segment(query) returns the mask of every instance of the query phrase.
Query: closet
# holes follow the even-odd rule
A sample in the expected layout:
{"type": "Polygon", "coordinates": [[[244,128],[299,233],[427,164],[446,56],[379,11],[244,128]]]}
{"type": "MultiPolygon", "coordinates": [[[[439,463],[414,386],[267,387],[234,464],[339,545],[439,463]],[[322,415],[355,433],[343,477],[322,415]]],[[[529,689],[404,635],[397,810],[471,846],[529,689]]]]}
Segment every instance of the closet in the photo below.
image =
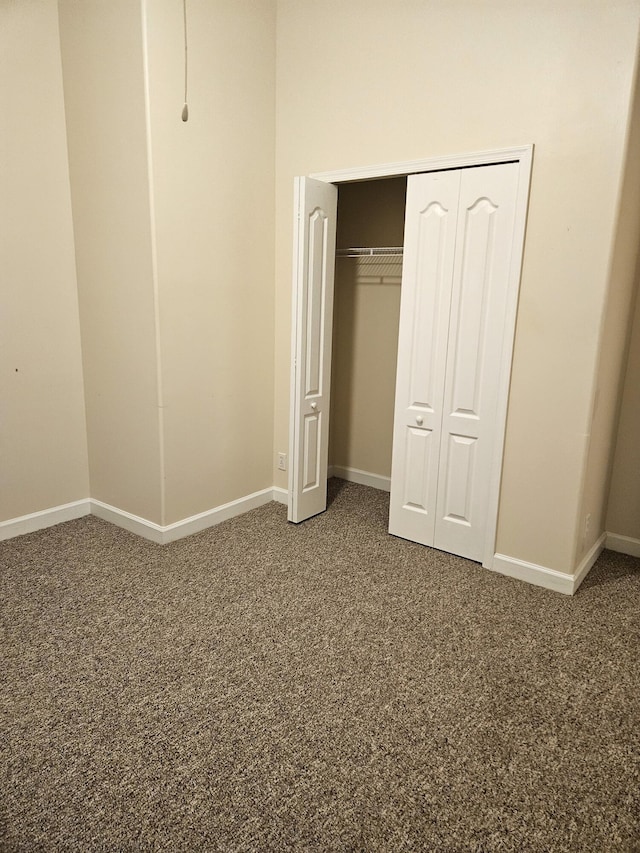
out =
{"type": "MultiPolygon", "coordinates": [[[[435,169],[393,180],[406,181],[403,247],[386,238],[382,244],[344,245],[342,237],[335,256],[337,189],[332,183],[305,178],[296,180],[296,269],[294,274],[292,386],[289,519],[297,522],[325,509],[331,393],[335,396],[333,458],[346,456],[334,429],[341,416],[351,420],[359,405],[360,430],[374,432],[384,419],[393,428],[389,532],[393,534],[483,562],[494,544],[501,462],[528,185],[524,186],[522,163],[517,160],[463,168],[435,169]],[[351,378],[335,372],[331,389],[334,266],[343,277],[342,264],[357,264],[358,287],[391,288],[400,271],[398,256],[403,254],[395,402],[382,407],[376,393],[361,393],[358,406],[348,406],[351,378]]],[[[335,323],[348,322],[349,311],[341,312],[339,291],[335,323]]],[[[335,349],[336,365],[340,362],[339,346],[335,349]]],[[[368,342],[373,354],[377,341],[368,342]]],[[[345,342],[344,329],[337,339],[345,342]]]]}
{"type": "Polygon", "coordinates": [[[406,177],[345,184],[338,186],[337,244],[335,271],[331,381],[329,471],[337,476],[362,482],[388,491],[390,486],[394,407],[404,233],[406,177]]]}

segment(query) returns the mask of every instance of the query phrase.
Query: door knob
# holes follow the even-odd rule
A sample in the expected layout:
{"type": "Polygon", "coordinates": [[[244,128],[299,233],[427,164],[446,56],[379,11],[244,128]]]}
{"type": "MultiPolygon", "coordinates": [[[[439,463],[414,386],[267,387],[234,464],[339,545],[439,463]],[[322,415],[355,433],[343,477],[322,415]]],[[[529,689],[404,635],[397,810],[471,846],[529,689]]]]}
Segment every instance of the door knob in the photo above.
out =
{"type": "Polygon", "coordinates": [[[310,405],[311,409],[316,410],[317,408],[317,404],[316,402],[312,402],[310,405]]]}
{"type": "Polygon", "coordinates": [[[418,425],[422,425],[423,423],[423,418],[421,415],[417,415],[416,418],[416,422],[418,425]]]}

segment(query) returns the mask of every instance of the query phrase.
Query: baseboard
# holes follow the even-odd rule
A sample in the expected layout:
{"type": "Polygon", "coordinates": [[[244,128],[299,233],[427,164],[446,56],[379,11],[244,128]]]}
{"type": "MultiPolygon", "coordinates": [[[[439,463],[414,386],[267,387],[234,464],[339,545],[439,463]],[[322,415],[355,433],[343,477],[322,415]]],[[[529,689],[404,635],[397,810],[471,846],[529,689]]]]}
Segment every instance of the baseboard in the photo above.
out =
{"type": "MultiPolygon", "coordinates": [[[[91,513],[102,519],[128,530],[158,544],[165,544],[196,533],[272,501],[287,504],[288,490],[275,486],[251,494],[167,526],[162,526],[94,499],[81,500],[0,522],[0,541],[30,533],[85,516],[91,513]]],[[[635,557],[640,557],[640,540],[612,533],[603,533],[581,562],[573,576],[501,554],[495,554],[490,569],[501,574],[568,595],[575,593],[605,547],[635,557]]],[[[390,479],[351,468],[333,465],[330,475],[385,491],[389,491],[390,479]]]]}
{"type": "Polygon", "coordinates": [[[582,560],[574,574],[559,572],[546,567],[496,553],[493,559],[492,570],[504,575],[525,581],[528,583],[568,595],[574,594],[594,564],[605,546],[605,542],[607,534],[603,533],[582,560]]]}
{"type": "Polygon", "coordinates": [[[538,565],[500,554],[495,553],[491,570],[501,574],[558,592],[569,595],[573,595],[574,589],[573,583],[574,579],[573,575],[563,573],[538,565]]]}
{"type": "Polygon", "coordinates": [[[67,504],[5,521],[0,522],[0,541],[36,531],[91,514],[158,544],[165,544],[193,534],[270,502],[287,503],[287,490],[276,487],[270,487],[166,526],[162,526],[148,520],[95,499],[87,499],[67,504]]]}
{"type": "Polygon", "coordinates": [[[640,540],[635,538],[624,536],[619,534],[607,533],[606,535],[605,548],[624,554],[635,557],[640,557],[640,540]]]}
{"type": "Polygon", "coordinates": [[[270,487],[166,526],[161,526],[142,518],[95,500],[91,500],[91,507],[93,514],[158,544],[166,544],[196,533],[270,502],[279,498],[274,495],[275,489],[270,487]]]}
{"type": "Polygon", "coordinates": [[[95,499],[91,499],[91,513],[99,518],[158,544],[163,544],[165,528],[148,520],[95,499]]]}
{"type": "Polygon", "coordinates": [[[283,488],[274,486],[273,489],[273,495],[272,499],[277,502],[286,505],[288,504],[288,490],[283,488]]]}
{"type": "Polygon", "coordinates": [[[334,465],[329,468],[328,475],[374,488],[383,491],[390,492],[392,478],[364,471],[356,468],[334,465]]]}
{"type": "Polygon", "coordinates": [[[196,533],[257,508],[274,500],[273,487],[269,487],[199,514],[172,524],[163,528],[163,543],[171,542],[196,533]]]}
{"type": "Polygon", "coordinates": [[[61,505],[19,517],[0,522],[0,542],[21,535],[27,534],[88,515],[91,511],[89,498],[61,505]]]}
{"type": "Polygon", "coordinates": [[[574,592],[577,590],[598,558],[605,547],[607,534],[603,532],[599,538],[582,560],[574,574],[574,592]]]}

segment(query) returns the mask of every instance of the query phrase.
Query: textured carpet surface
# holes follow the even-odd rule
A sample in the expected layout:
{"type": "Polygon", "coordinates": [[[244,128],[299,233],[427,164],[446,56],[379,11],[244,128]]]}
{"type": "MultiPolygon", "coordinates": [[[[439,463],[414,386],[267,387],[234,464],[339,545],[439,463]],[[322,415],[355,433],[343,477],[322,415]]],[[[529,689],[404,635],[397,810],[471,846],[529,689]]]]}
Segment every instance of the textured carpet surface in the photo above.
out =
{"type": "Polygon", "coordinates": [[[328,512],[298,527],[286,524],[286,509],[274,503],[172,545],[156,546],[91,516],[0,544],[2,607],[0,646],[0,849],[8,851],[594,851],[640,851],[640,561],[606,551],[573,599],[490,573],[473,563],[388,536],[386,494],[333,480],[328,512]]]}

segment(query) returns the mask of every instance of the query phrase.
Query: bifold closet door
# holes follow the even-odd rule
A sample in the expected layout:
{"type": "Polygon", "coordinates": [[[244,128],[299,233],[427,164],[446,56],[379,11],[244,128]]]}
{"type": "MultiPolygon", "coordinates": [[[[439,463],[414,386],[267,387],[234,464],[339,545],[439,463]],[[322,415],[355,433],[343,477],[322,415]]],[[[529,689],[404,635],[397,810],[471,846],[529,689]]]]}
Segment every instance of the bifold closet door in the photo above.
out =
{"type": "Polygon", "coordinates": [[[452,279],[453,278],[457,212],[461,171],[445,171],[409,176],[407,186],[394,422],[389,529],[390,533],[427,545],[434,543],[438,472],[452,279]]]}
{"type": "Polygon", "coordinates": [[[503,340],[514,231],[518,168],[516,163],[410,176],[408,182],[392,470],[390,533],[476,560],[483,560],[487,525],[488,498],[492,473],[499,460],[494,459],[498,390],[503,364],[503,340]]]}
{"type": "Polygon", "coordinates": [[[295,185],[295,208],[293,313],[292,394],[289,458],[290,463],[288,521],[300,522],[325,510],[327,503],[327,478],[332,330],[337,206],[337,186],[308,178],[297,178],[295,185]]]}

